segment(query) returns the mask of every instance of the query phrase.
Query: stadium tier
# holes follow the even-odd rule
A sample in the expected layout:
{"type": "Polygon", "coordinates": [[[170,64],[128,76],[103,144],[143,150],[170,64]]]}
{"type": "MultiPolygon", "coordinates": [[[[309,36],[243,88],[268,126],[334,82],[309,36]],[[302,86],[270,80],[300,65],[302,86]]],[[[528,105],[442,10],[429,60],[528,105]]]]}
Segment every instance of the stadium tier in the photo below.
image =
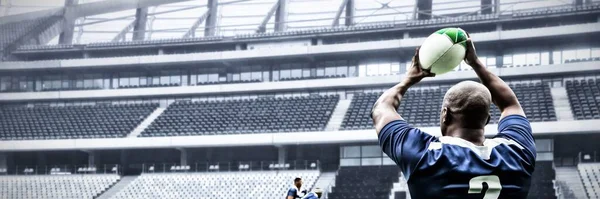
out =
{"type": "Polygon", "coordinates": [[[339,99],[338,95],[323,96],[319,95],[314,96],[275,98],[263,98],[239,100],[213,101],[203,101],[199,102],[181,101],[170,105],[163,114],[156,119],[141,135],[142,137],[196,135],[227,134],[262,133],[279,132],[323,131],[339,99]]]}
{"type": "MultiPolygon", "coordinates": [[[[443,98],[449,86],[442,86],[438,88],[417,89],[409,90],[400,105],[399,112],[403,118],[410,122],[412,125],[422,127],[439,125],[440,113],[443,98]]],[[[556,121],[556,115],[554,109],[549,86],[538,83],[529,83],[527,84],[516,83],[510,84],[521,103],[529,120],[533,122],[546,121],[556,121]]],[[[370,112],[373,105],[381,93],[360,93],[353,97],[350,107],[342,124],[342,130],[368,129],[372,127],[372,122],[370,116],[370,112]]],[[[497,107],[493,105],[491,111],[492,117],[490,123],[497,123],[500,116],[500,113],[497,107]]]]}
{"type": "Polygon", "coordinates": [[[590,119],[600,119],[600,81],[592,79],[582,80],[566,81],[566,87],[572,111],[575,119],[581,120],[590,119]]]}
{"type": "Polygon", "coordinates": [[[107,174],[87,174],[83,175],[57,175],[9,176],[0,176],[0,198],[13,199],[29,199],[33,198],[40,199],[55,199],[59,198],[64,199],[72,199],[95,198],[108,189],[120,179],[119,175],[107,174]]]}
{"type": "Polygon", "coordinates": [[[390,191],[393,183],[398,181],[400,173],[399,168],[393,164],[388,166],[368,166],[346,167],[340,167],[336,180],[335,186],[330,194],[328,194],[328,198],[333,199],[355,199],[359,198],[380,199],[388,199],[390,195],[390,191]]]}
{"type": "Polygon", "coordinates": [[[5,107],[1,108],[0,115],[0,139],[5,140],[57,139],[98,138],[109,138],[124,137],[129,133],[155,109],[158,107],[158,104],[132,104],[128,105],[106,105],[84,106],[44,107],[25,108],[5,107]]]}
{"type": "Polygon", "coordinates": [[[9,23],[0,25],[0,49],[4,49],[17,40],[29,31],[45,22],[46,18],[39,18],[37,19],[27,20],[19,22],[9,23]]]}
{"type": "Polygon", "coordinates": [[[184,199],[201,198],[236,198],[259,199],[276,199],[285,198],[288,189],[292,186],[294,178],[299,177],[303,179],[303,186],[310,189],[313,185],[319,176],[319,171],[305,170],[301,171],[259,171],[237,172],[215,172],[155,174],[145,173],[138,177],[126,187],[115,195],[113,198],[117,199],[136,198],[180,198],[184,199]]]}
{"type": "Polygon", "coordinates": [[[580,163],[577,167],[579,171],[579,173],[583,182],[586,193],[587,191],[587,196],[590,198],[600,198],[600,163],[580,163]]]}

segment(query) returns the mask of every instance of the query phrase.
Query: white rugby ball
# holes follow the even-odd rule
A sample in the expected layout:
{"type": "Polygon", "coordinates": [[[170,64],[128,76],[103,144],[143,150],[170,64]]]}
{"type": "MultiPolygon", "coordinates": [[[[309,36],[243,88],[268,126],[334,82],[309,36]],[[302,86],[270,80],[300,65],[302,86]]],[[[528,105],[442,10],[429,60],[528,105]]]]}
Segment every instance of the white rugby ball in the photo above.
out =
{"type": "Polygon", "coordinates": [[[456,67],[463,61],[466,53],[466,45],[467,35],[465,31],[459,28],[445,28],[435,32],[425,39],[419,50],[419,59],[422,69],[430,69],[431,72],[437,75],[443,74],[453,70],[456,67]]]}

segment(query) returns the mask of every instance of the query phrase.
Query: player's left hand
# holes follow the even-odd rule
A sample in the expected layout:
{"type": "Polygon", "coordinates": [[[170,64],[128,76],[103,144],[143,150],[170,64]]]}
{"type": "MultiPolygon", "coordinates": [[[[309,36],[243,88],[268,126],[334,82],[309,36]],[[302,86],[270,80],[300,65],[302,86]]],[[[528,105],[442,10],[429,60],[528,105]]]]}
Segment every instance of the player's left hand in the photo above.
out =
{"type": "Polygon", "coordinates": [[[404,82],[408,85],[413,85],[421,81],[423,78],[428,77],[433,77],[436,75],[428,70],[423,69],[420,64],[419,61],[419,48],[417,48],[415,54],[412,59],[412,63],[410,68],[407,70],[406,75],[404,82]]]}

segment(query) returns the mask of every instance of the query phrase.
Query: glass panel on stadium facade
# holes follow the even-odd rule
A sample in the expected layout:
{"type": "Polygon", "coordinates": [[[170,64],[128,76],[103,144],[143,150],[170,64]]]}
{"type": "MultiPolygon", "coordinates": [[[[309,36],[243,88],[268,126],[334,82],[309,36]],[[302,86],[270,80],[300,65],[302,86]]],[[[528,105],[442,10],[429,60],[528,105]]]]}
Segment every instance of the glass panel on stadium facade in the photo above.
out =
{"type": "Polygon", "coordinates": [[[378,158],[361,158],[361,165],[365,166],[374,165],[382,165],[382,158],[380,157],[378,158]]]}
{"type": "Polygon", "coordinates": [[[382,156],[381,152],[381,148],[379,146],[375,145],[369,145],[367,146],[361,146],[361,157],[365,158],[366,157],[380,157],[382,156]]]}

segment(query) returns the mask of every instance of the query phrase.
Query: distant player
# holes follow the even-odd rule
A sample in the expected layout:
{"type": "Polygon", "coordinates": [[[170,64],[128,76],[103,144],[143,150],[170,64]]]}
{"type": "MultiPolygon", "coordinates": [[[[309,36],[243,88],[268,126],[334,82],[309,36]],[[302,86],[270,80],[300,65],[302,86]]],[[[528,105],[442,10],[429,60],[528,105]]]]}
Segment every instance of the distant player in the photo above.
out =
{"type": "Polygon", "coordinates": [[[307,194],[307,190],[303,189],[302,185],[303,183],[302,179],[298,177],[294,179],[294,183],[288,190],[286,199],[299,199],[306,195],[307,194]]]}
{"type": "Polygon", "coordinates": [[[410,126],[396,111],[407,89],[426,77],[433,75],[419,67],[418,50],[413,59],[413,63],[402,82],[383,93],[373,107],[372,116],[382,149],[400,168],[407,180],[411,197],[416,199],[443,198],[493,199],[500,198],[518,199],[527,197],[536,158],[536,150],[530,125],[518,100],[514,93],[506,83],[488,70],[478,59],[472,42],[469,38],[467,42],[467,53],[464,61],[470,65],[478,76],[482,84],[470,81],[460,82],[448,90],[443,99],[440,122],[442,137],[437,138],[410,126]],[[484,128],[490,120],[490,105],[493,101],[501,111],[497,134],[491,139],[484,138],[484,128]]]}
{"type": "Polygon", "coordinates": [[[321,198],[322,194],[322,190],[318,188],[316,188],[314,189],[301,199],[317,199],[321,198]]]}

